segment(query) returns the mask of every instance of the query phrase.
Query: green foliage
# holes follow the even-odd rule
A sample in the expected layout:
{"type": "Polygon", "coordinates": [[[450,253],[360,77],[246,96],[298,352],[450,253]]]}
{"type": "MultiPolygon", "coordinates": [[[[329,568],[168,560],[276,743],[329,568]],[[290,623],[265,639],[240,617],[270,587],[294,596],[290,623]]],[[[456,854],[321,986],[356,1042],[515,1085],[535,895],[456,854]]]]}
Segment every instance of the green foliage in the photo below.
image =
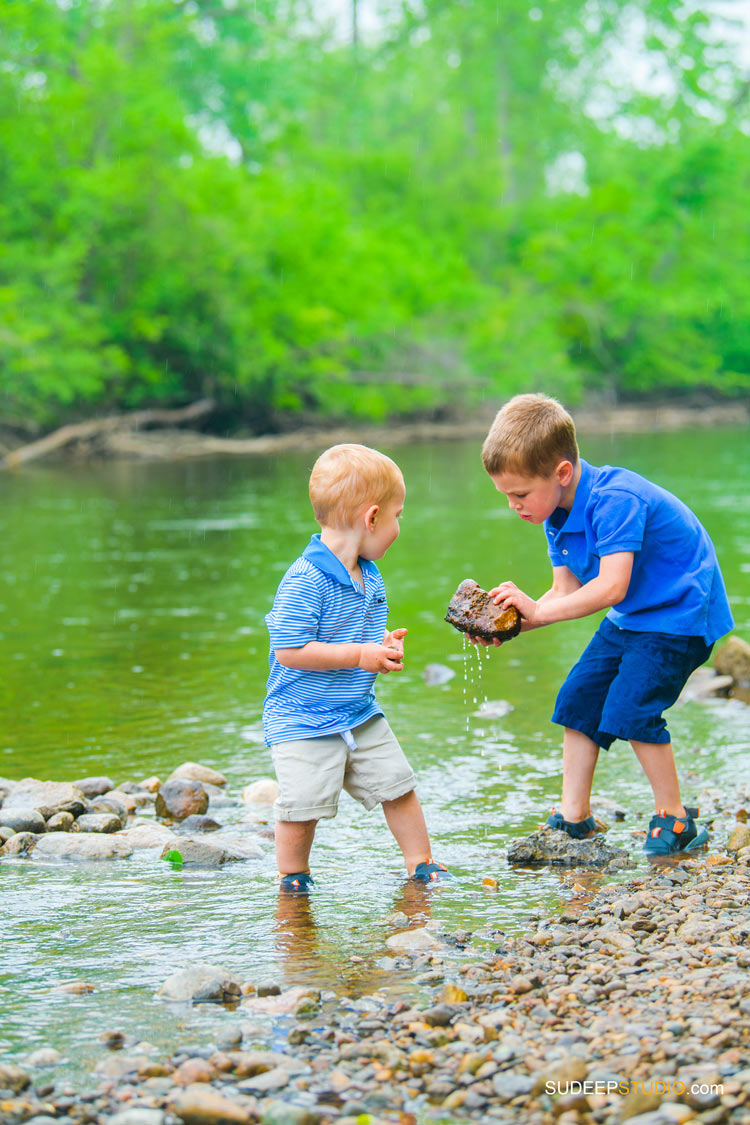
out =
{"type": "Polygon", "coordinates": [[[700,387],[737,395],[750,386],[750,299],[746,282],[750,164],[747,93],[732,47],[732,30],[661,0],[559,0],[531,9],[525,0],[402,3],[370,43],[347,44],[301,0],[0,0],[0,415],[47,425],[87,413],[215,396],[224,426],[264,429],[314,415],[383,418],[541,388],[575,401],[592,390],[628,396],[700,387]],[[636,59],[659,75],[658,89],[629,83],[626,64],[636,59]]]}

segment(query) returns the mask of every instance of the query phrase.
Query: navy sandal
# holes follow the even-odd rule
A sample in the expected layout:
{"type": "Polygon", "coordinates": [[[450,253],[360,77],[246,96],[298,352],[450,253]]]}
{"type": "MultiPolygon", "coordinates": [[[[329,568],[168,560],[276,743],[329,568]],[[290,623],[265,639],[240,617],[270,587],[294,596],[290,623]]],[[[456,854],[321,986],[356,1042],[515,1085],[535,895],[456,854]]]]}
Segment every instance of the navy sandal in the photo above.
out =
{"type": "Polygon", "coordinates": [[[698,808],[686,807],[686,816],[679,818],[661,810],[651,818],[644,846],[644,850],[649,858],[674,855],[699,849],[708,843],[709,835],[706,828],[701,828],[696,824],[695,819],[699,812],[698,808]]]}
{"type": "Polygon", "coordinates": [[[598,834],[602,831],[594,817],[590,816],[579,822],[572,822],[565,820],[560,812],[555,812],[546,820],[546,826],[555,830],[561,830],[573,839],[582,840],[598,834]]]}

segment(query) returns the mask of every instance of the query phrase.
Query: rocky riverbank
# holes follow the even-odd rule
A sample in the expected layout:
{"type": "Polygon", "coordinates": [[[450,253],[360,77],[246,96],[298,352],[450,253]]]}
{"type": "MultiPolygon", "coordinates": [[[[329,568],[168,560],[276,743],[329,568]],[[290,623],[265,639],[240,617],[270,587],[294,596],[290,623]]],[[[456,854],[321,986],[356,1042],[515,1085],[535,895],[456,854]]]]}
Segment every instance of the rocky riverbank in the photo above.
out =
{"type": "MultiPolygon", "coordinates": [[[[750,830],[747,823],[750,792],[740,789],[729,797],[714,796],[712,813],[721,824],[709,854],[651,867],[629,880],[588,894],[585,869],[577,871],[571,898],[557,917],[534,920],[520,936],[495,933],[490,949],[464,931],[449,933],[429,918],[432,891],[410,884],[403,912],[392,915],[386,951],[393,974],[410,983],[398,999],[387,989],[356,999],[331,991],[239,979],[220,965],[193,964],[171,975],[158,990],[162,1001],[184,1012],[191,1003],[224,1003],[228,1020],[212,1042],[186,1042],[165,1058],[146,1041],[111,1028],[103,1032],[87,1088],[55,1080],[58,1053],[42,1046],[16,1064],[0,1063],[0,1123],[6,1125],[201,1125],[311,1125],[474,1120],[507,1122],[663,1125],[688,1121],[750,1125],[750,830]],[[454,957],[457,946],[468,950],[460,962],[454,957]]],[[[83,798],[83,808],[57,808],[30,782],[6,783],[0,822],[35,796],[46,832],[15,831],[1,850],[12,864],[32,859],[45,839],[121,841],[129,833],[170,833],[170,839],[149,840],[171,862],[214,862],[188,854],[187,840],[207,844],[203,788],[222,793],[222,777],[188,762],[170,782],[127,783],[113,794],[110,779],[81,779],[77,792],[110,786],[106,793],[83,798]],[[81,818],[109,815],[100,803],[120,804],[134,803],[125,828],[94,829],[81,818]],[[79,831],[49,829],[67,811],[79,831]],[[159,800],[160,821],[134,815],[159,800]],[[14,839],[35,836],[34,846],[19,848],[14,839]]],[[[301,922],[310,905],[304,895],[279,904],[301,922]]],[[[273,796],[265,781],[244,796],[273,796]]],[[[235,851],[220,862],[246,859],[235,851]]]]}
{"type": "Polygon", "coordinates": [[[750,1124],[750,827],[739,824],[726,851],[652,869],[625,884],[605,888],[590,901],[573,899],[558,917],[541,921],[522,937],[498,936],[495,951],[450,973],[441,954],[447,943],[469,936],[444,934],[431,923],[409,927],[388,944],[409,963],[421,989],[420,1000],[394,1002],[378,994],[355,1001],[302,989],[257,988],[211,966],[197,966],[165,983],[164,995],[179,1001],[216,998],[236,1004],[232,1025],[213,1043],[187,1044],[168,1058],[156,1058],[147,1044],[125,1040],[115,1029],[105,1034],[89,1091],[55,1086],[40,1068],[56,1060],[31,1057],[28,1068],[0,1064],[0,1122],[40,1125],[112,1122],[116,1125],[246,1125],[261,1120],[269,1125],[362,1124],[379,1120],[407,1123],[436,1119],[539,1123],[597,1122],[660,1125],[690,1121],[750,1124]]]}

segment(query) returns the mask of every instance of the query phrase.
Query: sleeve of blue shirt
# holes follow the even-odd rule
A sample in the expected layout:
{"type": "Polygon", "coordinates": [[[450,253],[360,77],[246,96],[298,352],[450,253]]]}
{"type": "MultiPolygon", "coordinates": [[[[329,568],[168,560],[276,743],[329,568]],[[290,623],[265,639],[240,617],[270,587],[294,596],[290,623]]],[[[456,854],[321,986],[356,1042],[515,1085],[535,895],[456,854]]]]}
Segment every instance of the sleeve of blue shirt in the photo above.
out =
{"type": "Polygon", "coordinates": [[[596,547],[599,557],[621,552],[638,551],[642,546],[648,511],[647,505],[643,499],[629,492],[613,489],[600,492],[591,513],[591,525],[596,538],[596,547]]]}
{"type": "Polygon", "coordinates": [[[285,577],[280,585],[275,598],[271,612],[266,617],[272,649],[298,648],[317,639],[323,607],[323,592],[311,576],[302,574],[285,577]]]}

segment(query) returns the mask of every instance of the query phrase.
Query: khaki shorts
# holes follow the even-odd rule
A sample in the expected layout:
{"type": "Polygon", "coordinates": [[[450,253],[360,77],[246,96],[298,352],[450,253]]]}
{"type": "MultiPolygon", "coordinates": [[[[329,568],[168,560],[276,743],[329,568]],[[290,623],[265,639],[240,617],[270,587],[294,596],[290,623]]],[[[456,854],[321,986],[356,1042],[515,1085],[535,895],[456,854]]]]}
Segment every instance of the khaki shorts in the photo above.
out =
{"type": "Polygon", "coordinates": [[[397,740],[385,718],[377,716],[352,729],[334,735],[276,743],[270,747],[281,795],[274,804],[274,819],[284,821],[303,821],[334,817],[337,811],[339,795],[343,789],[368,810],[385,801],[393,800],[415,789],[416,778],[397,740]]]}

